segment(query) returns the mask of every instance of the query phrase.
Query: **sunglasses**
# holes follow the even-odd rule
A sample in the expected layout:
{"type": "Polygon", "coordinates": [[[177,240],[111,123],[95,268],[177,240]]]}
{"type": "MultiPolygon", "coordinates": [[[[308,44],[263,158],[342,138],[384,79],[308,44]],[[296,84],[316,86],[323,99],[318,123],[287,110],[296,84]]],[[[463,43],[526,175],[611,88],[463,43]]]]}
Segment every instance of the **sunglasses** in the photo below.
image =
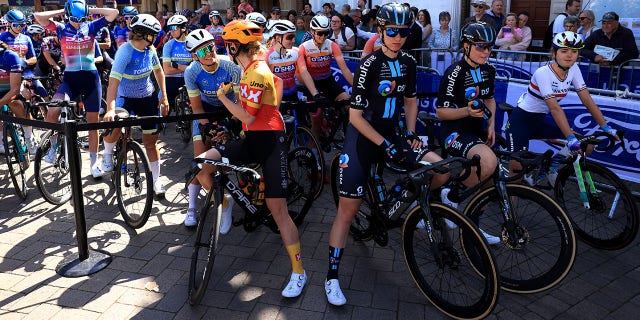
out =
{"type": "Polygon", "coordinates": [[[481,51],[485,51],[486,50],[491,51],[493,46],[493,44],[489,43],[473,43],[473,46],[477,49],[481,51]]]}
{"type": "Polygon", "coordinates": [[[180,26],[176,25],[171,25],[173,26],[169,26],[169,30],[172,31],[180,30],[181,29],[180,26]]]}
{"type": "Polygon", "coordinates": [[[327,37],[329,35],[329,31],[317,31],[314,33],[318,36],[323,37],[327,37]]]}
{"type": "Polygon", "coordinates": [[[124,20],[129,20],[133,18],[133,16],[124,16],[124,20]]]}
{"type": "Polygon", "coordinates": [[[399,34],[401,38],[405,38],[409,35],[411,30],[408,28],[385,28],[385,32],[387,36],[391,37],[395,37],[399,34]]]}
{"type": "Polygon", "coordinates": [[[287,34],[289,35],[285,35],[284,38],[284,39],[289,40],[289,41],[294,39],[295,38],[295,34],[287,34]]]}
{"type": "Polygon", "coordinates": [[[214,52],[215,54],[215,45],[213,44],[211,44],[209,45],[197,50],[196,52],[196,56],[199,58],[203,58],[208,54],[214,52]]]}
{"type": "Polygon", "coordinates": [[[476,4],[472,4],[472,7],[477,8],[484,8],[482,9],[486,8],[482,5],[476,4]]]}
{"type": "Polygon", "coordinates": [[[86,17],[80,17],[80,18],[73,16],[69,16],[69,21],[75,23],[82,23],[86,21],[86,17]]]}
{"type": "Polygon", "coordinates": [[[13,23],[10,25],[14,28],[21,28],[25,27],[26,24],[24,23],[13,23]]]}

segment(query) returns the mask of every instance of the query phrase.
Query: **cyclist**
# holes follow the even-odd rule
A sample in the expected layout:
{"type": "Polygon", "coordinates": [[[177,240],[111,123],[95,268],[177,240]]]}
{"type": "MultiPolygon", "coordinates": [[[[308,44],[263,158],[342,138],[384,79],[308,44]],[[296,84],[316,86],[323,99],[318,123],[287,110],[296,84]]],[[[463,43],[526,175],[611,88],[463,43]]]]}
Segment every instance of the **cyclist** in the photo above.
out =
{"type": "MultiPolygon", "coordinates": [[[[228,158],[231,163],[261,163],[265,184],[265,201],[278,227],[292,264],[292,273],[289,281],[281,293],[285,297],[296,297],[300,295],[307,279],[302,263],[298,230],[288,213],[286,198],[287,188],[287,146],[282,117],[277,108],[281,96],[282,82],[271,73],[266,63],[258,57],[262,55],[262,33],[259,27],[253,23],[245,20],[234,20],[225,26],[223,34],[227,51],[234,62],[245,69],[240,82],[239,103],[235,103],[226,96],[232,89],[232,85],[222,85],[218,90],[218,97],[232,115],[241,121],[246,138],[219,148],[212,148],[201,156],[214,159],[228,158]]],[[[205,189],[211,188],[213,167],[207,165],[198,176],[205,189]]]]}
{"type": "Polygon", "coordinates": [[[206,30],[211,33],[214,39],[216,46],[216,53],[221,54],[226,54],[224,47],[224,41],[222,38],[222,33],[224,26],[220,13],[218,11],[212,10],[209,14],[209,18],[211,21],[211,25],[207,26],[206,30]]]}
{"type": "MultiPolygon", "coordinates": [[[[0,107],[7,105],[10,107],[15,116],[24,118],[25,109],[17,98],[20,92],[20,84],[22,80],[23,65],[18,54],[11,50],[8,45],[1,41],[0,42],[0,107]]],[[[4,154],[5,150],[3,136],[2,126],[0,124],[0,154],[4,154]]]]}
{"type": "Polygon", "coordinates": [[[174,101],[180,87],[184,86],[185,82],[184,77],[184,71],[193,59],[190,52],[185,48],[185,41],[187,34],[187,28],[189,21],[183,15],[173,15],[167,22],[168,28],[172,38],[163,46],[162,57],[162,66],[166,76],[167,96],[170,105],[174,107],[174,101]]]}
{"type": "MultiPolygon", "coordinates": [[[[575,89],[579,98],[602,130],[615,136],[616,132],[606,121],[600,110],[593,100],[586,85],[580,70],[576,63],[580,50],[585,46],[580,35],[571,31],[565,31],[555,35],[552,42],[552,54],[553,62],[536,70],[533,75],[526,92],[521,95],[518,101],[517,106],[511,114],[505,131],[509,149],[513,151],[528,149],[529,139],[566,137],[568,144],[569,151],[575,153],[580,152],[580,143],[572,129],[559,102],[566,96],[571,86],[575,89]]],[[[512,170],[521,169],[521,165],[515,161],[510,164],[512,170]]]]}
{"type": "Polygon", "coordinates": [[[138,10],[132,6],[127,6],[123,8],[121,15],[122,15],[122,19],[121,24],[115,27],[114,31],[116,39],[116,48],[118,48],[128,41],[128,35],[131,29],[130,20],[135,16],[139,14],[138,10]]]}
{"type": "MultiPolygon", "coordinates": [[[[217,90],[222,83],[227,82],[239,83],[242,70],[229,60],[222,59],[216,54],[214,37],[204,29],[197,29],[187,35],[185,44],[187,49],[193,56],[194,61],[187,68],[184,74],[185,82],[191,108],[196,115],[205,112],[219,112],[218,116],[207,119],[193,120],[193,136],[194,158],[211,148],[211,143],[202,133],[207,132],[216,127],[214,123],[222,116],[226,116],[230,114],[219,99],[217,95],[217,90]]],[[[189,201],[184,223],[188,228],[197,225],[196,212],[197,198],[201,188],[199,180],[195,178],[188,187],[189,201]]],[[[230,195],[225,195],[225,201],[223,215],[221,221],[220,232],[225,234],[230,230],[232,218],[232,199],[230,195]]],[[[234,95],[230,93],[230,98],[234,100],[234,95]]]]}
{"type": "MultiPolygon", "coordinates": [[[[116,54],[110,76],[107,91],[107,110],[103,118],[104,121],[113,121],[116,112],[123,111],[140,116],[167,115],[169,106],[167,98],[164,73],[161,66],[153,44],[161,28],[159,21],[154,16],[147,14],[138,14],[132,18],[130,22],[131,30],[129,36],[130,40],[119,48],[116,54]],[[160,90],[160,97],[153,94],[155,89],[150,77],[152,72],[160,90]],[[122,98],[122,104],[116,109],[116,97],[122,98]]],[[[157,124],[141,125],[143,133],[142,141],[148,157],[153,179],[154,193],[159,196],[165,193],[164,186],[160,178],[160,155],[157,144],[158,136],[157,124]]],[[[115,145],[120,134],[120,130],[113,130],[111,134],[103,138],[105,151],[102,160],[102,170],[106,172],[113,171],[113,153],[115,145]]]]}
{"type": "MultiPolygon", "coordinates": [[[[339,181],[340,179],[338,212],[332,226],[329,241],[329,266],[325,282],[325,290],[329,303],[336,305],[346,304],[346,299],[339,285],[338,272],[340,261],[345,249],[350,225],[363,200],[364,192],[372,164],[388,159],[395,162],[405,162],[414,163],[422,160],[433,162],[442,160],[436,153],[430,152],[414,132],[418,113],[416,90],[416,62],[413,56],[400,49],[407,39],[412,21],[410,8],[398,3],[390,3],[382,6],[377,13],[377,20],[384,47],[360,62],[355,74],[356,84],[353,89],[349,114],[350,123],[346,131],[344,148],[340,158],[339,181]],[[407,136],[405,141],[395,133],[399,123],[399,116],[404,106],[406,118],[407,136]]],[[[447,180],[447,175],[435,175],[432,188],[437,188],[447,180]]]]}
{"type": "MultiPolygon", "coordinates": [[[[59,40],[64,58],[65,69],[62,82],[53,98],[58,100],[67,99],[79,101],[83,98],[87,123],[97,123],[99,116],[98,112],[101,104],[102,91],[98,72],[95,63],[95,36],[99,30],[117,17],[119,11],[109,8],[93,8],[89,9],[83,0],[68,0],[63,9],[40,12],[33,14],[40,25],[51,32],[55,32],[59,40]],[[65,15],[70,19],[68,23],[64,24],[53,21],[52,17],[65,15]],[[88,14],[98,14],[104,17],[91,22],[87,22],[88,14]]],[[[96,130],[90,130],[89,135],[90,168],[93,178],[100,178],[103,173],[97,164],[98,148],[98,135],[96,130]]],[[[57,123],[60,115],[60,108],[53,107],[48,109],[46,122],[57,123]]],[[[56,148],[50,148],[51,152],[46,158],[51,159],[56,148]]],[[[52,145],[56,144],[58,140],[52,139],[52,145]]]]}
{"type": "Polygon", "coordinates": [[[251,12],[246,15],[245,20],[253,22],[255,24],[260,27],[260,28],[263,32],[263,37],[262,44],[266,43],[267,38],[266,40],[267,35],[264,32],[267,23],[267,19],[261,13],[257,12],[251,12]]]}

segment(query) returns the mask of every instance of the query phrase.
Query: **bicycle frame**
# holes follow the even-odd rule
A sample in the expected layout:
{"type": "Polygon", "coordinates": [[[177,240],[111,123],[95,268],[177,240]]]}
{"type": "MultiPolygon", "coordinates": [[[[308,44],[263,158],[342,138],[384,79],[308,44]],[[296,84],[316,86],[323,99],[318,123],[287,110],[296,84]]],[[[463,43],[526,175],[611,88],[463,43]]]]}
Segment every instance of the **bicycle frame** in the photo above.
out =
{"type": "MultiPolygon", "coordinates": [[[[29,160],[29,157],[26,143],[19,133],[18,126],[14,122],[3,121],[3,131],[7,133],[6,127],[10,126],[14,126],[14,130],[12,130],[13,136],[14,141],[19,141],[20,145],[18,149],[18,154],[20,162],[24,162],[29,160]]],[[[12,113],[9,108],[7,104],[2,107],[2,114],[7,115],[11,115],[12,113]]],[[[9,148],[9,145],[4,147],[9,148]]]]}

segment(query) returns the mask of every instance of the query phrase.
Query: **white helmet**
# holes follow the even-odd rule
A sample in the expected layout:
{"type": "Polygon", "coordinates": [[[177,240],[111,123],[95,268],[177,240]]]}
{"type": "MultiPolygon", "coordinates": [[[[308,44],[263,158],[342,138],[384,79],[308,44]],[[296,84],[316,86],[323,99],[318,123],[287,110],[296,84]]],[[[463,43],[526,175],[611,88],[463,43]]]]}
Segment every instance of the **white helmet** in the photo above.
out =
{"type": "Polygon", "coordinates": [[[290,21],[288,20],[269,20],[269,21],[266,28],[268,32],[271,37],[275,35],[283,35],[289,33],[294,33],[296,32],[296,28],[294,24],[290,21]]]}
{"type": "Polygon", "coordinates": [[[153,35],[157,35],[161,31],[161,27],[160,23],[154,16],[147,14],[138,14],[131,19],[130,26],[132,31],[139,34],[145,35],[149,34],[153,35]]]}
{"type": "Polygon", "coordinates": [[[185,41],[185,46],[188,51],[192,52],[204,43],[213,42],[214,40],[213,36],[207,30],[203,29],[196,29],[188,34],[185,41]]]}
{"type": "Polygon", "coordinates": [[[311,19],[310,24],[311,29],[316,30],[329,30],[329,18],[323,15],[316,15],[311,19]]]}
{"type": "Polygon", "coordinates": [[[45,32],[45,28],[38,24],[32,24],[27,28],[27,32],[30,34],[37,34],[37,35],[46,33],[45,32]]]}
{"type": "Polygon", "coordinates": [[[261,14],[257,12],[251,12],[246,15],[245,20],[247,20],[253,22],[259,26],[263,28],[264,28],[267,22],[266,18],[261,14]]]}
{"type": "Polygon", "coordinates": [[[220,19],[221,19],[221,15],[220,15],[219,11],[213,10],[209,13],[209,17],[210,19],[214,17],[215,16],[216,16],[220,19]]]}
{"type": "Polygon", "coordinates": [[[184,24],[188,24],[189,22],[187,18],[181,15],[173,15],[172,18],[171,16],[167,22],[167,24],[168,26],[177,25],[179,26],[184,24]]]}

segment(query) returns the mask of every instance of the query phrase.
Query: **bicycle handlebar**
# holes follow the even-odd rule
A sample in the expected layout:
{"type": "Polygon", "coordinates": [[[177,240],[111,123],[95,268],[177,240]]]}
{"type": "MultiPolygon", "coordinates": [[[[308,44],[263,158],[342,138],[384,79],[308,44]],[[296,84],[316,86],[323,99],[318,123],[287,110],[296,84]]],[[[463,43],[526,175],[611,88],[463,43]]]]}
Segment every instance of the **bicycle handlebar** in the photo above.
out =
{"type": "Polygon", "coordinates": [[[450,172],[449,164],[455,163],[459,163],[462,165],[462,169],[457,176],[449,178],[454,181],[461,181],[467,179],[471,173],[471,167],[476,167],[478,176],[480,175],[480,155],[475,155],[470,159],[459,157],[453,157],[442,160],[435,163],[431,163],[427,164],[420,162],[423,166],[407,173],[408,178],[416,190],[420,190],[417,188],[422,185],[429,185],[430,183],[431,175],[426,173],[430,171],[442,174],[450,172]]]}
{"type": "Polygon", "coordinates": [[[522,170],[520,170],[515,175],[506,177],[500,177],[497,179],[507,182],[519,180],[527,173],[542,165],[548,167],[551,161],[551,159],[554,153],[552,150],[547,150],[543,153],[537,153],[526,150],[516,151],[514,152],[498,150],[493,150],[499,158],[508,158],[519,162],[522,166],[522,170]]]}
{"type": "MultiPolygon", "coordinates": [[[[114,118],[114,122],[121,121],[127,119],[142,119],[153,118],[157,118],[160,116],[141,116],[133,115],[126,113],[126,115],[122,115],[116,114],[114,118]]],[[[114,128],[106,128],[99,136],[104,138],[104,137],[109,135],[112,133],[114,128]]],[[[163,131],[164,123],[158,123],[159,125],[154,132],[153,132],[149,134],[154,135],[158,134],[163,131]]]]}
{"type": "Polygon", "coordinates": [[[580,139],[580,145],[582,150],[586,150],[589,145],[593,145],[597,151],[606,151],[612,149],[614,146],[616,141],[619,140],[621,143],[622,148],[626,151],[626,148],[623,137],[624,137],[624,130],[617,130],[616,137],[606,132],[597,132],[591,135],[584,137],[580,139]],[[604,140],[598,138],[603,136],[608,138],[608,142],[606,146],[602,147],[599,146],[604,140]]]}
{"type": "Polygon", "coordinates": [[[185,188],[187,188],[190,183],[200,171],[202,168],[202,164],[207,164],[215,166],[218,171],[222,171],[226,174],[230,172],[240,172],[249,175],[254,181],[252,182],[256,184],[260,182],[261,176],[257,171],[251,168],[247,167],[233,165],[228,163],[221,160],[216,160],[204,158],[194,158],[191,163],[191,167],[185,175],[185,188]]]}

